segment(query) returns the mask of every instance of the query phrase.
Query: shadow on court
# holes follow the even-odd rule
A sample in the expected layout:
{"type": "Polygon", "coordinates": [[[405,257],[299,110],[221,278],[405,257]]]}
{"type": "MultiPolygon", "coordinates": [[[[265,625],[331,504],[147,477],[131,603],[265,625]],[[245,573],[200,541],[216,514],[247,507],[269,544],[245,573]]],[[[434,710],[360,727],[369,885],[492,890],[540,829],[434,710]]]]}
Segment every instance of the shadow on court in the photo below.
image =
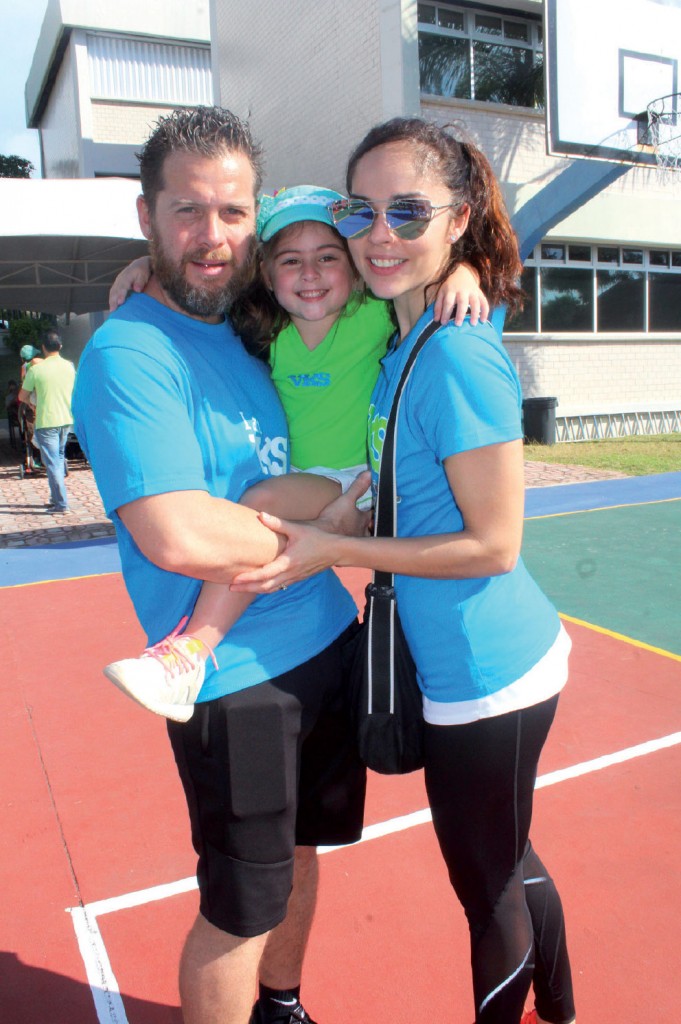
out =
{"type": "MultiPolygon", "coordinates": [[[[26,964],[15,953],[0,950],[0,1005],[2,1009],[2,1020],[9,1024],[33,1024],[39,1020],[53,1024],[95,1024],[97,1018],[90,986],[55,972],[26,964]]],[[[147,1024],[182,1024],[182,1016],[179,1007],[159,1004],[135,997],[123,995],[130,1021],[143,1021],[147,1024]]]]}

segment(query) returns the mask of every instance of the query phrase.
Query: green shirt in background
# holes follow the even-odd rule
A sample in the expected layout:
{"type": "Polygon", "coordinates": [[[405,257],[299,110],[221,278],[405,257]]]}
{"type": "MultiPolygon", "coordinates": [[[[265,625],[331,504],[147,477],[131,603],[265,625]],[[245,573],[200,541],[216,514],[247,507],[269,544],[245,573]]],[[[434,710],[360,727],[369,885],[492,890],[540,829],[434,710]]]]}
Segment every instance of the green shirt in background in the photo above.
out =
{"type": "Polygon", "coordinates": [[[23,391],[35,392],[37,402],[35,428],[39,429],[70,425],[73,421],[71,409],[71,399],[75,378],[75,366],[57,354],[47,357],[29,368],[22,384],[23,391]]]}
{"type": "Polygon", "coordinates": [[[272,378],[285,410],[289,426],[291,449],[290,457],[291,465],[303,470],[318,466],[342,470],[367,462],[366,424],[371,395],[379,372],[379,361],[385,354],[388,341],[395,330],[386,301],[368,297],[365,301],[352,300],[321,343],[311,352],[304,344],[297,328],[291,323],[280,332],[270,349],[272,378]]]}

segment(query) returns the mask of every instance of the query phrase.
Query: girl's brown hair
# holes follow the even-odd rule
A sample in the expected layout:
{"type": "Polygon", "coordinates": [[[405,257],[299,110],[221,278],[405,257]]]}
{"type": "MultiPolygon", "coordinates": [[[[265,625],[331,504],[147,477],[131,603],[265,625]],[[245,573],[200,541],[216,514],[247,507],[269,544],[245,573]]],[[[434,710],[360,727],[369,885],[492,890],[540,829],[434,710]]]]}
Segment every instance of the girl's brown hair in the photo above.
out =
{"type": "Polygon", "coordinates": [[[407,142],[414,147],[416,160],[423,169],[432,170],[450,191],[455,206],[466,204],[470,207],[470,217],[466,231],[451,247],[450,257],[438,280],[431,284],[438,286],[461,262],[466,262],[478,272],[482,289],[492,306],[507,304],[510,314],[522,308],[523,295],[519,282],[522,269],[517,240],[512,228],[499,185],[488,161],[479,149],[470,143],[458,140],[448,130],[451,126],[442,127],[418,118],[395,118],[371,129],[351,154],[347,167],[346,182],[348,194],[352,196],[352,184],[357,165],[361,158],[377,147],[393,142],[407,142]]]}
{"type": "Polygon", "coordinates": [[[249,352],[267,361],[270,345],[280,331],[287,326],[290,321],[289,315],[278,303],[275,296],[265,283],[262,271],[262,261],[267,258],[267,250],[273,251],[276,240],[276,236],[268,242],[260,243],[257,254],[255,271],[250,281],[236,298],[229,311],[229,319],[235,331],[249,352]]]}

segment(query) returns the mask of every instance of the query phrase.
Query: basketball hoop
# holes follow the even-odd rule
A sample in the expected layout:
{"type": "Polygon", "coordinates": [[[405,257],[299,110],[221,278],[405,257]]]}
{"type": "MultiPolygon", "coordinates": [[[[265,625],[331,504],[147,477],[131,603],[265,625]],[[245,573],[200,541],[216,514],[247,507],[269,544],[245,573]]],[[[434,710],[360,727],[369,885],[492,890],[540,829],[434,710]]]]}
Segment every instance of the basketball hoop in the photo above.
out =
{"type": "Polygon", "coordinates": [[[647,108],[647,122],[646,143],[653,148],[658,167],[668,172],[678,170],[681,166],[681,93],[673,93],[652,101],[647,108]]]}

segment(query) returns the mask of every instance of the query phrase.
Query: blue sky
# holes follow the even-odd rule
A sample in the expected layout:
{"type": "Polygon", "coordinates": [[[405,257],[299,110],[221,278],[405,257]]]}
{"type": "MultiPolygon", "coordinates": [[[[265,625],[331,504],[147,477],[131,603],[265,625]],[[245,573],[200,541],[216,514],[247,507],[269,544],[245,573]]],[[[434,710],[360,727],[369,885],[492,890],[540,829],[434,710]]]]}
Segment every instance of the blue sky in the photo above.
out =
{"type": "Polygon", "coordinates": [[[15,155],[29,159],[36,167],[35,177],[39,172],[38,131],[26,129],[25,121],[24,89],[48,0],[0,0],[0,37],[3,41],[2,54],[0,61],[0,155],[15,155]]]}

